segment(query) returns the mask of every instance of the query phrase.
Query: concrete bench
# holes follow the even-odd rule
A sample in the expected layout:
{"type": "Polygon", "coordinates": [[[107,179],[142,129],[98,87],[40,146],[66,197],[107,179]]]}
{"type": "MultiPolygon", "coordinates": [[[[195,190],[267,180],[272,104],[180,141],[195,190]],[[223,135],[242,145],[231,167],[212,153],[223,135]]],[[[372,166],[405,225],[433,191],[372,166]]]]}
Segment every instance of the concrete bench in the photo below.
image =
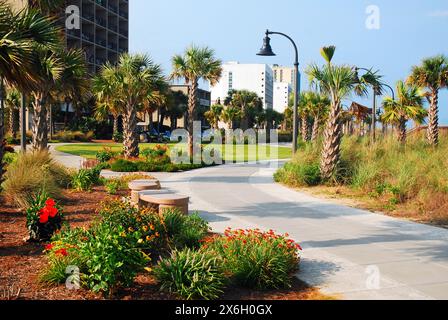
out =
{"type": "Polygon", "coordinates": [[[184,195],[177,194],[170,192],[167,190],[161,190],[157,191],[144,191],[139,193],[140,200],[139,203],[142,206],[151,207],[155,209],[160,213],[162,213],[167,210],[175,209],[179,209],[183,214],[188,214],[189,197],[184,195]]]}
{"type": "Polygon", "coordinates": [[[154,179],[155,180],[134,180],[128,183],[128,186],[131,191],[131,203],[135,205],[139,204],[139,192],[143,191],[152,190],[158,190],[161,188],[160,183],[159,181],[154,179]]]}

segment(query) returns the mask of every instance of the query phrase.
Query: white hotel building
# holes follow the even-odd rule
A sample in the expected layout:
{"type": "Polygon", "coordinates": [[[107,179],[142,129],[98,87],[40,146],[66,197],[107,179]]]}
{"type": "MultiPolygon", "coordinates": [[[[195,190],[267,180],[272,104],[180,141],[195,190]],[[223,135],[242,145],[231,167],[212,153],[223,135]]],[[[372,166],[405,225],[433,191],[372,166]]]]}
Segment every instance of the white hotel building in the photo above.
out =
{"type": "Polygon", "coordinates": [[[272,109],[274,104],[274,95],[273,91],[274,85],[273,80],[274,82],[273,70],[269,65],[263,64],[241,64],[237,62],[229,62],[222,65],[223,71],[222,77],[216,85],[210,88],[212,104],[216,104],[220,100],[222,104],[227,97],[230,90],[248,90],[256,93],[262,98],[263,104],[265,109],[272,109]]]}
{"type": "Polygon", "coordinates": [[[273,106],[274,110],[280,113],[283,113],[288,106],[290,94],[291,94],[292,90],[290,83],[286,82],[274,82],[274,88],[273,92],[274,98],[274,104],[273,106]]]}

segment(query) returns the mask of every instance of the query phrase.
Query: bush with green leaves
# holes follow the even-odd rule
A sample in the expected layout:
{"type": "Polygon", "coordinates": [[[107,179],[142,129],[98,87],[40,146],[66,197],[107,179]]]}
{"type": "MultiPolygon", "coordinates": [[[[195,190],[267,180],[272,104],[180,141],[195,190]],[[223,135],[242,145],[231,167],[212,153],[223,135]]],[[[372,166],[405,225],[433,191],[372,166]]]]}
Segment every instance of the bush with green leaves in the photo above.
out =
{"type": "Polygon", "coordinates": [[[73,174],[71,184],[72,188],[78,191],[89,191],[91,190],[93,186],[98,185],[100,182],[100,175],[101,171],[99,167],[94,167],[96,168],[88,169],[82,169],[77,172],[73,174]]]}
{"type": "Polygon", "coordinates": [[[128,160],[123,159],[119,159],[117,160],[111,164],[111,170],[115,172],[138,172],[138,166],[136,162],[128,160]]]}
{"type": "Polygon", "coordinates": [[[117,153],[112,151],[112,149],[110,148],[102,148],[104,149],[96,153],[96,159],[101,163],[105,163],[113,159],[113,158],[117,156],[117,153]]]}
{"type": "Polygon", "coordinates": [[[104,184],[106,192],[111,195],[116,195],[124,186],[123,187],[123,182],[119,179],[109,179],[111,180],[106,180],[104,184]]]}
{"type": "Polygon", "coordinates": [[[143,271],[149,265],[150,259],[143,251],[135,245],[136,238],[134,233],[127,233],[123,226],[106,223],[99,223],[91,228],[86,237],[87,239],[79,244],[79,250],[84,257],[88,257],[86,264],[86,273],[83,279],[88,287],[95,292],[113,293],[118,286],[128,286],[132,284],[135,277],[138,273],[143,271]]]}
{"type": "Polygon", "coordinates": [[[261,289],[277,289],[291,286],[292,278],[298,267],[300,246],[292,240],[288,239],[288,235],[281,235],[275,234],[272,230],[268,232],[262,232],[258,229],[252,230],[233,230],[229,228],[225,232],[224,236],[209,239],[204,243],[203,250],[209,250],[223,259],[223,265],[225,270],[237,284],[245,287],[261,289]]]}
{"type": "Polygon", "coordinates": [[[221,259],[217,256],[208,251],[195,251],[187,248],[180,251],[176,250],[172,252],[170,257],[160,260],[158,264],[154,269],[154,274],[156,278],[160,283],[161,289],[178,295],[183,298],[189,300],[200,298],[208,300],[214,299],[218,299],[223,292],[226,284],[226,279],[221,264],[221,259]]]}

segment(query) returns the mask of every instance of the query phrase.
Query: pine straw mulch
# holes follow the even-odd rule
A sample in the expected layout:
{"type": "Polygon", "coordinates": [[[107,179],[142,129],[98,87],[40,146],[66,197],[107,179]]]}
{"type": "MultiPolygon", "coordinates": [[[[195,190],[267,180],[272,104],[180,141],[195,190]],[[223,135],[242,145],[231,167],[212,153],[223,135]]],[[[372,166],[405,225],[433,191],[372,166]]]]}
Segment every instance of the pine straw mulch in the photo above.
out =
{"type": "MultiPolygon", "coordinates": [[[[4,199],[0,197],[0,300],[8,299],[13,300],[101,300],[106,298],[100,294],[96,294],[84,289],[74,291],[66,289],[65,286],[48,287],[39,282],[39,272],[46,266],[46,260],[43,252],[44,244],[28,243],[23,240],[27,237],[26,221],[24,213],[5,203],[4,199]]],[[[65,220],[73,227],[80,227],[87,226],[95,219],[97,210],[101,202],[109,198],[103,187],[96,187],[90,192],[84,192],[64,191],[62,196],[65,220]]],[[[295,280],[291,289],[262,292],[238,288],[229,288],[221,299],[226,300],[309,300],[328,299],[328,297],[321,295],[317,289],[309,287],[299,280],[295,280]]],[[[134,285],[130,288],[121,289],[110,299],[123,300],[172,300],[177,298],[159,291],[159,287],[153,277],[148,274],[142,274],[136,277],[134,285]]],[[[123,192],[115,197],[122,197],[127,193],[123,192]]]]}

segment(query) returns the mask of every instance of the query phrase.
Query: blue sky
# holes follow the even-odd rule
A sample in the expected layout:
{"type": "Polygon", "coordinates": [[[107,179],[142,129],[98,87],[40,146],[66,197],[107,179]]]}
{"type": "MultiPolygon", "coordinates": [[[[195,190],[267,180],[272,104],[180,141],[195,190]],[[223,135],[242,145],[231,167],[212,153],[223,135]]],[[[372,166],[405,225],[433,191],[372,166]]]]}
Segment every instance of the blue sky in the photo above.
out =
{"type": "MultiPolygon", "coordinates": [[[[273,36],[271,42],[277,57],[259,57],[255,55],[261,46],[264,32],[267,28],[289,34],[298,44],[300,52],[301,72],[311,62],[322,62],[318,49],[325,45],[337,45],[337,51],[334,59],[334,63],[346,63],[363,67],[379,69],[387,83],[394,86],[396,81],[404,78],[409,74],[411,66],[419,63],[421,58],[442,53],[448,55],[448,2],[444,0],[312,0],[228,0],[222,1],[212,0],[130,0],[130,51],[135,52],[148,53],[156,62],[161,64],[168,75],[171,69],[170,60],[173,54],[181,53],[189,44],[206,45],[216,50],[216,56],[225,61],[239,61],[243,63],[261,63],[291,65],[293,61],[293,52],[290,43],[285,39],[273,36]],[[380,10],[380,30],[370,30],[366,28],[365,23],[368,16],[365,9],[370,5],[376,5],[380,10]]],[[[441,123],[448,125],[448,90],[443,90],[440,95],[441,123]]],[[[352,99],[369,105],[368,101],[353,97],[352,99]]],[[[308,88],[305,80],[302,89],[308,88]]]]}

